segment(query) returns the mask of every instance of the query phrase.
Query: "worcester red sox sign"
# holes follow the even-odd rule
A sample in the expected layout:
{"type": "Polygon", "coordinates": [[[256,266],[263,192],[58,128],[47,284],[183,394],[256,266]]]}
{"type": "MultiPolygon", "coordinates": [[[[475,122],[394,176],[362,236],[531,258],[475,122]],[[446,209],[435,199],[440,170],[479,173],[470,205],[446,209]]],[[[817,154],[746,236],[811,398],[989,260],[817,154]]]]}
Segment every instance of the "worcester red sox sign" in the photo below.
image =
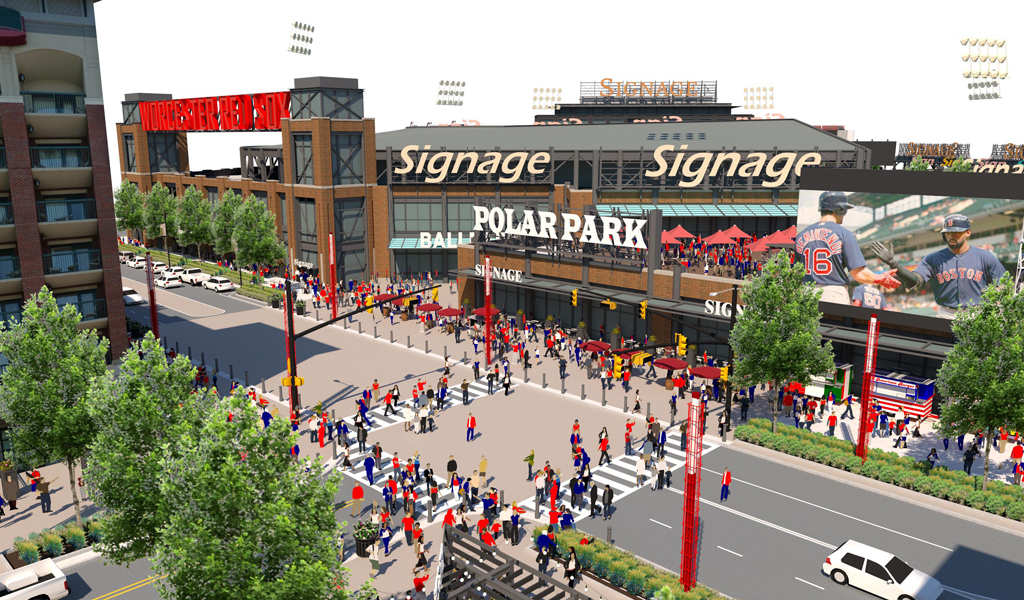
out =
{"type": "Polygon", "coordinates": [[[232,131],[255,130],[271,131],[280,130],[281,118],[289,118],[290,92],[276,92],[199,98],[138,102],[141,122],[145,131],[232,131]]]}

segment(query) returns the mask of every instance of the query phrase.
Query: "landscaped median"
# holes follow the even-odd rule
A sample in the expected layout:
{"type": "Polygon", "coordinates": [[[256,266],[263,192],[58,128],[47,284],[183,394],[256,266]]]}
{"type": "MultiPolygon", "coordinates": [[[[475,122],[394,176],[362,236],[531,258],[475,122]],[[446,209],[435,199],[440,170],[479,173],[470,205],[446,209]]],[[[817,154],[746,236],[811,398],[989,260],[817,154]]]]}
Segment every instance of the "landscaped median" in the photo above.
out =
{"type": "MultiPolygon", "coordinates": [[[[666,587],[670,590],[672,598],[676,600],[726,600],[726,597],[709,588],[699,585],[689,592],[685,592],[679,582],[679,575],[657,567],[637,557],[631,553],[596,539],[579,530],[562,530],[555,534],[555,540],[558,558],[564,559],[568,554],[569,546],[575,547],[577,557],[581,568],[635,596],[646,598],[652,598],[666,587]],[[588,544],[580,544],[583,538],[588,538],[588,544]]],[[[534,542],[546,528],[538,527],[533,530],[532,535],[534,542]]]]}
{"type": "Polygon", "coordinates": [[[1024,489],[997,481],[989,481],[987,491],[981,491],[981,476],[968,476],[964,471],[949,469],[943,466],[932,468],[929,462],[877,449],[869,449],[867,460],[863,462],[855,454],[854,443],[779,424],[776,434],[771,432],[771,421],[764,419],[753,419],[747,424],[734,428],[736,438],[751,443],[909,489],[1018,521],[1024,521],[1024,489]]]}
{"type": "Polygon", "coordinates": [[[83,521],[83,527],[79,527],[74,521],[56,528],[30,534],[28,539],[18,537],[13,540],[14,551],[6,553],[6,559],[13,569],[47,558],[56,558],[102,541],[105,521],[101,516],[98,515],[83,521]]]}
{"type": "MultiPolygon", "coordinates": [[[[240,295],[252,298],[268,304],[275,298],[283,302],[283,292],[260,284],[253,284],[243,280],[247,274],[251,280],[252,274],[244,269],[241,276],[237,271],[204,261],[184,257],[178,254],[171,253],[172,266],[181,266],[187,268],[199,268],[213,276],[225,277],[240,287],[235,291],[240,295]]],[[[124,244],[119,244],[119,250],[135,252],[137,254],[144,254],[146,249],[124,244]]],[[[162,257],[166,259],[166,252],[150,250],[156,262],[162,257]]]]}

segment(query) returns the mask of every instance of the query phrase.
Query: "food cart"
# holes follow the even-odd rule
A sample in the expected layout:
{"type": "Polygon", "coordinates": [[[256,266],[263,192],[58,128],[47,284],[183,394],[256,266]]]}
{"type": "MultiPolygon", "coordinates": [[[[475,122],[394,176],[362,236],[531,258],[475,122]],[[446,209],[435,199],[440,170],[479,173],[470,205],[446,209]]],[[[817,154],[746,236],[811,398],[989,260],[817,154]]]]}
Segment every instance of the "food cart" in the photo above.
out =
{"type": "Polygon", "coordinates": [[[932,413],[935,384],[934,380],[911,375],[894,372],[884,372],[873,375],[871,385],[872,399],[881,406],[885,412],[893,414],[900,408],[909,416],[921,419],[927,419],[932,413]]]}
{"type": "Polygon", "coordinates": [[[828,375],[820,377],[812,377],[810,384],[805,389],[805,393],[813,397],[820,398],[828,398],[830,392],[837,403],[850,394],[851,374],[853,365],[848,363],[841,363],[836,365],[835,371],[828,375]]]}

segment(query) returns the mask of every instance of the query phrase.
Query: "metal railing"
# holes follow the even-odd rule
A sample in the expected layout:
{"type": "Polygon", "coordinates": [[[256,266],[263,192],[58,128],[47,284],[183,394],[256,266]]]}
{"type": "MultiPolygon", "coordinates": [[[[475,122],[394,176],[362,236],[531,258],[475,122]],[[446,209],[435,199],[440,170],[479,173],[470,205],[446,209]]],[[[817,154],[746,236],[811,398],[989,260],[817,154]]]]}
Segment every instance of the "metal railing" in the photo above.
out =
{"type": "Polygon", "coordinates": [[[94,270],[102,268],[100,250],[79,250],[67,252],[57,252],[43,255],[44,267],[44,273],[47,275],[94,270]]]}
{"type": "Polygon", "coordinates": [[[0,280],[14,279],[21,277],[19,256],[6,256],[4,257],[0,257],[0,280]]]}
{"type": "Polygon", "coordinates": [[[58,307],[61,311],[66,306],[75,306],[82,317],[82,321],[98,319],[107,317],[105,299],[83,300],[76,302],[63,302],[58,298],[58,307]]]}
{"type": "Polygon", "coordinates": [[[95,199],[66,199],[37,201],[38,222],[43,223],[73,221],[92,219],[96,219],[96,210],[95,199]]]}
{"type": "Polygon", "coordinates": [[[24,99],[26,113],[45,114],[85,114],[85,95],[76,93],[30,92],[21,92],[24,99]]]}
{"type": "Polygon", "coordinates": [[[29,149],[33,168],[64,168],[87,167],[91,166],[89,146],[37,146],[29,149]]]}
{"type": "Polygon", "coordinates": [[[0,225],[10,225],[14,223],[13,204],[9,202],[5,203],[0,203],[0,225]]]}

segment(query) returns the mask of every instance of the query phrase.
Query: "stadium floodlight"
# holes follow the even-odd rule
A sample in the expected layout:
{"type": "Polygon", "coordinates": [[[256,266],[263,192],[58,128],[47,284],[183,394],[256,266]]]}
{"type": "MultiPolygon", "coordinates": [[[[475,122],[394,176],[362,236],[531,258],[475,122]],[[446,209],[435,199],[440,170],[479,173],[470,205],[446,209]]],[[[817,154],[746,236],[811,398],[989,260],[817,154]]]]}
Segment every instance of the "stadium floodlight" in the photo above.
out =
{"type": "Polygon", "coordinates": [[[969,38],[961,38],[960,42],[961,44],[966,46],[968,44],[969,40],[969,38]]]}
{"type": "Polygon", "coordinates": [[[307,56],[311,54],[311,48],[304,45],[311,45],[313,41],[311,34],[314,30],[313,26],[303,22],[294,21],[292,24],[291,40],[300,43],[289,47],[288,51],[301,55],[307,56]]]}
{"type": "Polygon", "coordinates": [[[550,110],[555,108],[556,103],[561,102],[561,96],[562,88],[558,88],[547,86],[538,86],[532,89],[534,94],[532,98],[534,110],[550,110]]]}

